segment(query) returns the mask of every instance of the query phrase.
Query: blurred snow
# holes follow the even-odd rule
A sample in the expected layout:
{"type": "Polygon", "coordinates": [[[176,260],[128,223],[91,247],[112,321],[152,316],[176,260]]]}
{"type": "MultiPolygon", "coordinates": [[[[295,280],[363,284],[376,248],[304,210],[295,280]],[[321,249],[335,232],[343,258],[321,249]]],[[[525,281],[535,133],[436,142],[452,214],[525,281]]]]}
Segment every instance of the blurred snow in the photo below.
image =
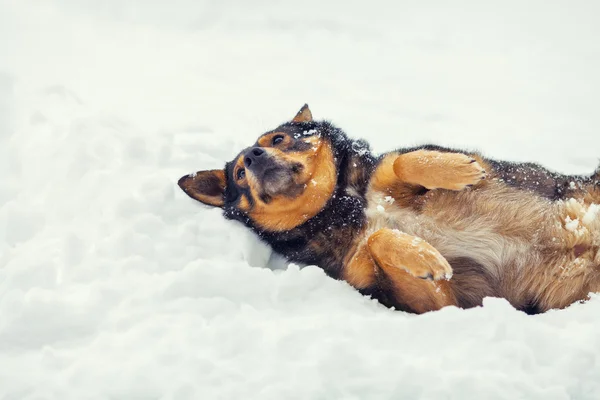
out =
{"type": "Polygon", "coordinates": [[[0,350],[0,399],[362,399],[367,398],[440,399],[600,399],[600,298],[533,318],[515,311],[502,299],[487,299],[483,308],[468,310],[451,308],[419,317],[391,311],[358,294],[346,284],[329,279],[316,267],[287,266],[242,228],[187,198],[175,185],[180,175],[205,168],[217,168],[260,133],[291,117],[307,101],[316,117],[330,119],[351,135],[369,140],[377,151],[426,142],[477,149],[500,159],[536,161],[566,173],[590,173],[600,157],[598,94],[600,90],[600,3],[593,1],[571,3],[554,1],[446,2],[191,1],[0,0],[0,350]]]}

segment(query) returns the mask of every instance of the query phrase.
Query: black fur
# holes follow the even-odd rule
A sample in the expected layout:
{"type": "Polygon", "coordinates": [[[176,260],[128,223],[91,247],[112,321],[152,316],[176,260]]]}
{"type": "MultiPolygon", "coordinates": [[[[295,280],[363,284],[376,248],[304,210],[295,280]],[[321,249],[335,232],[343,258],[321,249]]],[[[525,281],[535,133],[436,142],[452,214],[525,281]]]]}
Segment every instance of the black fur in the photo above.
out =
{"type": "Polygon", "coordinates": [[[291,261],[322,266],[327,274],[335,278],[339,278],[345,253],[334,249],[347,249],[366,222],[364,211],[366,204],[365,194],[370,176],[377,164],[378,159],[372,155],[370,148],[365,141],[350,140],[343,131],[328,122],[286,123],[271,132],[287,132],[295,137],[318,135],[332,144],[338,176],[334,193],[322,211],[300,226],[285,232],[268,232],[254,225],[250,219],[236,208],[242,190],[234,184],[232,173],[233,163],[226,165],[228,181],[225,198],[224,214],[227,218],[239,220],[254,231],[278,253],[283,255],[291,261]],[[323,241],[322,252],[317,251],[311,242],[323,241]],[[353,169],[361,171],[353,181],[348,173],[353,169]],[[349,195],[347,189],[351,187],[356,195],[349,195]]]}
{"type": "MultiPolygon", "coordinates": [[[[498,178],[510,186],[522,190],[527,190],[550,200],[558,200],[572,197],[572,192],[578,190],[583,186],[590,184],[595,180],[596,184],[600,179],[600,166],[595,174],[590,177],[571,175],[565,175],[551,171],[535,163],[520,163],[504,161],[499,161],[483,157],[484,160],[491,166],[498,178]]],[[[462,149],[454,149],[429,144],[415,147],[398,149],[396,151],[402,154],[418,150],[433,150],[442,152],[463,153],[469,154],[473,152],[462,149]]]]}

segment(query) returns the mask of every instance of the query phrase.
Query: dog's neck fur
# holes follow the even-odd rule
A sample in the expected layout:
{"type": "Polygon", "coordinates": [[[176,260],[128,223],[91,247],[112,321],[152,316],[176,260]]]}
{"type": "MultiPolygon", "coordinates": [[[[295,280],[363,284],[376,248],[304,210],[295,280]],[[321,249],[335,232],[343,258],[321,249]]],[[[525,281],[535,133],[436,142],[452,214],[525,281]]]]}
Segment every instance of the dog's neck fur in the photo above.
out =
{"type": "Polygon", "coordinates": [[[315,216],[296,228],[283,232],[265,232],[255,227],[249,220],[243,221],[277,252],[285,255],[290,261],[319,265],[330,275],[337,278],[342,267],[344,257],[359,233],[364,229],[366,222],[365,210],[366,204],[365,196],[370,177],[378,161],[365,142],[351,140],[340,130],[326,122],[320,128],[320,133],[334,144],[336,169],[338,173],[336,187],[332,196],[321,211],[315,216]],[[333,241],[335,246],[329,245],[333,241]]]}

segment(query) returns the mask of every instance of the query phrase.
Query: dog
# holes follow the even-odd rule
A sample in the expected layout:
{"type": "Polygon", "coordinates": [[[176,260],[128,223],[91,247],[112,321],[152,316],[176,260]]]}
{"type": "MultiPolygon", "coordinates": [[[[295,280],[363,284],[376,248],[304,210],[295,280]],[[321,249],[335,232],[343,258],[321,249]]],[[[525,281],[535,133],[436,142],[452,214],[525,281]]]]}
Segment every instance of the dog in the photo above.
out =
{"type": "Polygon", "coordinates": [[[222,169],[206,170],[183,176],[178,183],[186,194],[203,204],[222,208],[225,218],[239,221],[251,229],[276,252],[294,262],[317,265],[333,278],[342,280],[388,307],[412,313],[423,313],[452,305],[465,308],[481,305],[485,296],[506,298],[516,309],[532,314],[563,308],[575,302],[587,300],[590,292],[600,292],[600,169],[590,176],[567,176],[552,172],[536,164],[495,161],[476,153],[429,145],[400,149],[375,157],[366,141],[350,139],[343,131],[327,121],[314,121],[308,105],[304,105],[291,121],[261,135],[253,146],[243,150],[222,169]]]}

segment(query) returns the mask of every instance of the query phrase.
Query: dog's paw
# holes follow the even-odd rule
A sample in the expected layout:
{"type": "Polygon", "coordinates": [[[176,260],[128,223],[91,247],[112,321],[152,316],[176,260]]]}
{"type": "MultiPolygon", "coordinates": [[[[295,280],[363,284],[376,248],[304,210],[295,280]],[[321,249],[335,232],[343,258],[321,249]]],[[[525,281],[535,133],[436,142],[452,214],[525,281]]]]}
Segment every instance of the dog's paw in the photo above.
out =
{"type": "Polygon", "coordinates": [[[448,262],[441,253],[431,245],[422,239],[395,230],[381,229],[370,236],[368,240],[369,248],[372,256],[380,265],[384,264],[393,267],[402,269],[417,278],[433,280],[448,279],[452,277],[452,268],[448,262]]]}
{"type": "Polygon", "coordinates": [[[462,190],[467,187],[475,185],[486,178],[486,170],[473,158],[464,154],[456,153],[444,153],[444,159],[443,163],[445,166],[444,171],[439,171],[440,175],[439,188],[454,190],[462,190]]]}
{"type": "Polygon", "coordinates": [[[447,260],[432,246],[428,243],[418,238],[413,238],[411,245],[413,249],[405,254],[403,262],[398,266],[404,269],[412,275],[419,278],[432,280],[451,279],[453,271],[447,260]]]}
{"type": "Polygon", "coordinates": [[[419,150],[398,156],[394,163],[394,171],[399,178],[406,182],[413,184],[420,185],[428,189],[435,189],[462,190],[468,187],[476,185],[486,178],[486,172],[476,159],[461,153],[445,153],[434,151],[419,150]]]}

